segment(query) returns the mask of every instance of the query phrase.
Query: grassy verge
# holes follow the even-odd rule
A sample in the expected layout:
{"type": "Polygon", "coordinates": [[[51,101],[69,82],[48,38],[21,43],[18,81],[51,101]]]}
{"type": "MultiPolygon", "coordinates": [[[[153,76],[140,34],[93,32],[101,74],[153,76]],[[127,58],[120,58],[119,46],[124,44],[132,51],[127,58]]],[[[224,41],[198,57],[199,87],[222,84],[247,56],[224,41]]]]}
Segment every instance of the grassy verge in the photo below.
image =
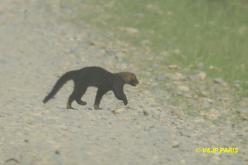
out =
{"type": "Polygon", "coordinates": [[[229,1],[223,0],[182,0],[178,1],[172,0],[145,0],[141,1],[137,0],[123,0],[125,1],[109,0],[100,1],[94,0],[72,0],[70,1],[62,0],[61,5],[64,8],[70,7],[75,9],[76,13],[74,18],[76,21],[81,20],[88,22],[93,25],[114,32],[115,36],[119,38],[135,45],[145,47],[155,55],[163,57],[160,63],[175,63],[188,68],[194,68],[201,64],[206,72],[213,77],[221,77],[232,83],[239,83],[244,91],[248,91],[248,22],[247,18],[248,12],[248,4],[246,0],[233,0],[229,1]]]}

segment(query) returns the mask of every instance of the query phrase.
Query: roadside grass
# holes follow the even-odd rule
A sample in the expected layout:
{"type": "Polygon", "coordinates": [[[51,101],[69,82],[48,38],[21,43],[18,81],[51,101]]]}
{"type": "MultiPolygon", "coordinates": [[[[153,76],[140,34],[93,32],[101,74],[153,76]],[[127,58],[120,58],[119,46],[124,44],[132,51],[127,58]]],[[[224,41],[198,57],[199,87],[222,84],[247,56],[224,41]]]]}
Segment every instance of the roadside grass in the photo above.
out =
{"type": "Polygon", "coordinates": [[[145,0],[141,1],[137,0],[123,0],[125,1],[109,0],[100,1],[94,0],[72,0],[70,1],[62,0],[61,7],[65,8],[69,6],[75,9],[76,13],[72,14],[73,21],[84,21],[104,30],[114,32],[115,37],[119,38],[139,47],[143,47],[151,51],[153,55],[162,57],[159,62],[161,64],[177,64],[187,68],[194,69],[200,64],[208,75],[214,78],[219,77],[224,79],[232,84],[240,85],[243,93],[248,93],[248,13],[248,2],[245,0],[228,1],[224,0],[182,0],[178,1],[172,0],[145,0]]]}

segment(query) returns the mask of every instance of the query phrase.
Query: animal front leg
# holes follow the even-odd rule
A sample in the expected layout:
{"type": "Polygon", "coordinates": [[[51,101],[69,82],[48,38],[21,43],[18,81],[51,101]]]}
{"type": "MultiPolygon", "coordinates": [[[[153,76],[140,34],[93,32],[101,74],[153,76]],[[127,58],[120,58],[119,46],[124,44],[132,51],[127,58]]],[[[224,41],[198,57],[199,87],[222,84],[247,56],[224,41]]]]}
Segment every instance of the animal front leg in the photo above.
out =
{"type": "Polygon", "coordinates": [[[101,89],[98,89],[97,92],[95,99],[94,108],[95,110],[99,110],[102,108],[99,107],[102,97],[102,96],[107,92],[101,89]]]}
{"type": "Polygon", "coordinates": [[[124,105],[127,105],[128,103],[127,97],[126,96],[123,90],[123,85],[122,84],[118,84],[114,86],[114,90],[113,91],[116,98],[123,101],[124,105]]]}
{"type": "Polygon", "coordinates": [[[125,106],[126,105],[128,104],[128,101],[125,94],[123,93],[124,92],[120,93],[114,91],[114,93],[117,99],[122,100],[125,106]]]}

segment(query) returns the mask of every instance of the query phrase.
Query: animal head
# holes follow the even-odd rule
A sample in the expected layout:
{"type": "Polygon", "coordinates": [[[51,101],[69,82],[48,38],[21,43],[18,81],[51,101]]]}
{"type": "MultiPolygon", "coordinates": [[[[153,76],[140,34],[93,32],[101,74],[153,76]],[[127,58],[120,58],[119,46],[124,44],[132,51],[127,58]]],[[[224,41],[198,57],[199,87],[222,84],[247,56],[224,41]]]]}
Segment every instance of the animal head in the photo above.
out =
{"type": "Polygon", "coordinates": [[[133,85],[131,86],[136,86],[139,82],[135,74],[130,72],[121,72],[117,74],[120,75],[120,76],[125,83],[128,84],[133,85]]]}

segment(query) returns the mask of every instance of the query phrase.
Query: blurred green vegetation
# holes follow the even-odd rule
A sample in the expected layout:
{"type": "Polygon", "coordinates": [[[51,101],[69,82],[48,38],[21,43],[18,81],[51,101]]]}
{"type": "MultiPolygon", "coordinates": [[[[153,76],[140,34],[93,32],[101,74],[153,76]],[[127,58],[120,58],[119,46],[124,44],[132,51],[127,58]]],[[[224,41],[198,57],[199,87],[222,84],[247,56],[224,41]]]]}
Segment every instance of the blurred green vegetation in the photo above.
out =
{"type": "Polygon", "coordinates": [[[102,1],[94,0],[72,0],[70,1],[62,0],[61,7],[73,6],[77,12],[75,19],[80,19],[100,28],[114,32],[114,36],[138,46],[144,46],[149,47],[154,55],[160,56],[164,56],[164,63],[176,64],[193,69],[201,64],[206,72],[213,77],[221,77],[233,84],[235,82],[240,84],[242,88],[248,90],[248,1],[244,0],[149,0],[106,0],[102,1]]]}

